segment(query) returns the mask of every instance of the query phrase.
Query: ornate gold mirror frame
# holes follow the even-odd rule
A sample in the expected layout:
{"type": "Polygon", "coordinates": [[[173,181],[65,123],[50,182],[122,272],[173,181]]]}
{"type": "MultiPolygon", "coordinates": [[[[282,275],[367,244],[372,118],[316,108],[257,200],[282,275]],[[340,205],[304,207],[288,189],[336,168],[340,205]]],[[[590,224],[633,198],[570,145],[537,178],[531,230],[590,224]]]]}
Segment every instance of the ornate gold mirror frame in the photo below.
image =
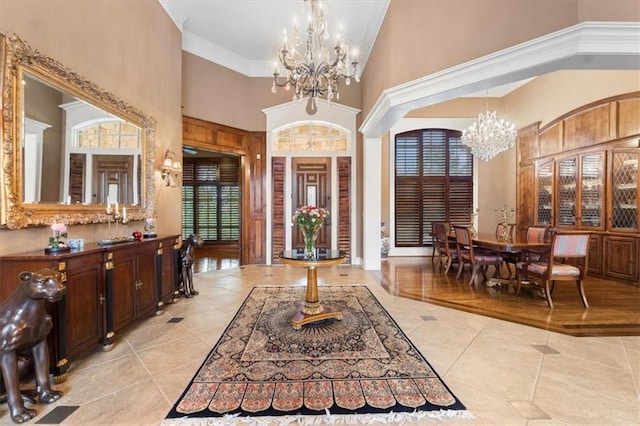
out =
{"type": "Polygon", "coordinates": [[[140,203],[136,205],[126,205],[128,218],[132,220],[141,220],[155,215],[154,192],[154,137],[156,124],[155,120],[67,68],[53,58],[44,55],[32,48],[18,36],[10,32],[6,36],[0,35],[0,84],[2,95],[2,107],[0,165],[0,227],[18,229],[30,226],[47,225],[56,222],[68,224],[106,223],[105,204],[25,203],[23,191],[24,174],[22,153],[24,126],[22,116],[24,98],[22,89],[23,73],[27,73],[60,90],[141,128],[142,163],[140,173],[140,203]]]}

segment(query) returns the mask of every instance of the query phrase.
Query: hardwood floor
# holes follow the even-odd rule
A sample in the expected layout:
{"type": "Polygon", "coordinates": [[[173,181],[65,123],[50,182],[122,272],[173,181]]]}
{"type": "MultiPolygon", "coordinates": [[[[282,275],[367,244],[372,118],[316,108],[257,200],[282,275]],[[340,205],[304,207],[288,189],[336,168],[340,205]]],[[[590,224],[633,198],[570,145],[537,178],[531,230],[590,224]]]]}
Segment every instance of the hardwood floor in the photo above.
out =
{"type": "MultiPolygon", "coordinates": [[[[559,282],[553,293],[555,309],[549,309],[542,293],[532,286],[526,287],[516,296],[513,286],[505,285],[489,287],[481,282],[482,276],[478,278],[473,286],[467,286],[471,273],[466,267],[461,278],[457,281],[455,266],[446,274],[440,269],[434,270],[430,257],[394,257],[383,260],[381,271],[370,272],[390,294],[465,311],[574,336],[609,336],[640,335],[640,288],[614,282],[588,277],[585,282],[585,292],[590,305],[588,309],[583,308],[576,287],[571,283],[559,282]]],[[[239,267],[239,254],[232,251],[220,252],[205,247],[197,250],[194,272],[239,267]]]]}

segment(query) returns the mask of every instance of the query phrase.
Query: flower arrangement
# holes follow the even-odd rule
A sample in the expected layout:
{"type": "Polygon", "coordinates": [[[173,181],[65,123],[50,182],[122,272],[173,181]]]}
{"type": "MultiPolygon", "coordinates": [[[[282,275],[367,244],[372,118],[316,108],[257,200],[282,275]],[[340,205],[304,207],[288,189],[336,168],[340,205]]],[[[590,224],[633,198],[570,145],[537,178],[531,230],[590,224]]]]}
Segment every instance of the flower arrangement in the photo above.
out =
{"type": "Polygon", "coordinates": [[[305,205],[307,206],[302,206],[297,209],[293,217],[294,221],[300,229],[317,229],[323,225],[325,219],[329,214],[328,210],[323,208],[319,208],[313,205],[305,205]]]}
{"type": "Polygon", "coordinates": [[[49,237],[49,247],[55,250],[66,246],[64,240],[68,236],[67,232],[67,228],[65,224],[61,223],[53,223],[50,227],[52,231],[52,236],[49,237]]]}
{"type": "Polygon", "coordinates": [[[327,209],[317,207],[313,205],[306,205],[298,208],[294,214],[293,219],[302,232],[305,240],[305,254],[310,257],[312,257],[314,252],[315,240],[319,229],[324,223],[325,219],[329,214],[327,209]]]}

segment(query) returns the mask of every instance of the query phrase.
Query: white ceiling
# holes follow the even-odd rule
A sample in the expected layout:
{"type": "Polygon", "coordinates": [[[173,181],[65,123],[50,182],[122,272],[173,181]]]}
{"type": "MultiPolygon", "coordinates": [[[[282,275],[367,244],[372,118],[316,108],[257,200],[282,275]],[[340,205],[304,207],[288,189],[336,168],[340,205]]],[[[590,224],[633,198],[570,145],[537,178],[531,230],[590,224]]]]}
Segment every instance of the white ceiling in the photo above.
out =
{"type": "MultiPolygon", "coordinates": [[[[159,0],[162,5],[183,33],[183,50],[191,53],[250,77],[271,77],[277,50],[282,44],[282,30],[286,29],[290,33],[295,15],[299,17],[308,14],[307,0],[221,0],[159,0]]],[[[367,61],[388,7],[389,0],[326,0],[327,16],[330,31],[332,35],[341,34],[348,43],[359,50],[359,64],[361,72],[365,69],[367,61]]],[[[501,97],[525,83],[523,81],[466,96],[473,97],[501,97]]]]}
{"type": "MultiPolygon", "coordinates": [[[[187,51],[251,77],[268,77],[272,76],[277,49],[282,45],[282,30],[286,29],[290,33],[293,26],[294,17],[308,16],[308,5],[301,0],[159,0],[166,11],[183,32],[183,50],[187,51]]],[[[327,0],[326,5],[330,34],[334,37],[340,34],[352,46],[358,49],[360,67],[364,68],[387,9],[389,0],[327,0]]]]}

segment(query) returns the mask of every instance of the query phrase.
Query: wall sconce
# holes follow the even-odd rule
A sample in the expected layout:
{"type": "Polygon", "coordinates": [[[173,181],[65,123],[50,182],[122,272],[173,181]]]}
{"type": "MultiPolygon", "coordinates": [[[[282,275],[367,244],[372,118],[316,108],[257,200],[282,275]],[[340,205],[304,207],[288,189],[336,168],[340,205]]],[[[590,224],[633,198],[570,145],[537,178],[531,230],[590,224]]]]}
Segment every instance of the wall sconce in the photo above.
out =
{"type": "Polygon", "coordinates": [[[161,170],[161,176],[166,186],[178,186],[178,173],[182,170],[180,161],[174,160],[175,154],[173,151],[167,150],[164,158],[161,170]]]}

